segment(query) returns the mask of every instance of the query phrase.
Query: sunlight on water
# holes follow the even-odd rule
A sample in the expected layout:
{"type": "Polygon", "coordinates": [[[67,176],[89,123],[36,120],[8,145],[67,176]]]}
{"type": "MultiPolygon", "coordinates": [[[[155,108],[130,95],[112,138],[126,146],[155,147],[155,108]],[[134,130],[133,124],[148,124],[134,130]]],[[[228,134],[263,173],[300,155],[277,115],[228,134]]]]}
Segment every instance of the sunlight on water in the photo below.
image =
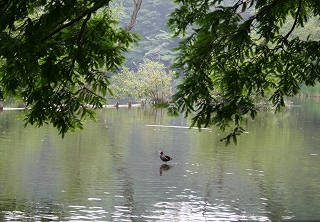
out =
{"type": "Polygon", "coordinates": [[[106,212],[102,207],[91,207],[87,208],[86,206],[70,206],[68,207],[72,209],[69,210],[70,216],[69,220],[101,220],[107,216],[108,214],[107,210],[106,212]]]}
{"type": "Polygon", "coordinates": [[[4,211],[2,212],[4,220],[8,221],[13,220],[28,220],[32,221],[43,220],[58,220],[60,219],[56,216],[51,215],[48,211],[48,213],[47,215],[45,214],[41,214],[41,213],[37,215],[33,216],[27,216],[25,212],[17,211],[4,211]]]}

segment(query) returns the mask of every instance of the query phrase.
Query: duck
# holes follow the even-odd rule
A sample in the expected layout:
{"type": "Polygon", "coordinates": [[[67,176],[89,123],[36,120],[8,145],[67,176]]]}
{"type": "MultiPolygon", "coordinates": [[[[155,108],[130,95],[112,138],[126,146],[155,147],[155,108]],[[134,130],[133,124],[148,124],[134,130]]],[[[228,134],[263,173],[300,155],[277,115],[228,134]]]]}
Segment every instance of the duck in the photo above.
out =
{"type": "Polygon", "coordinates": [[[167,162],[173,159],[173,158],[167,155],[164,155],[162,151],[159,151],[160,157],[160,158],[163,162],[167,162]]]}

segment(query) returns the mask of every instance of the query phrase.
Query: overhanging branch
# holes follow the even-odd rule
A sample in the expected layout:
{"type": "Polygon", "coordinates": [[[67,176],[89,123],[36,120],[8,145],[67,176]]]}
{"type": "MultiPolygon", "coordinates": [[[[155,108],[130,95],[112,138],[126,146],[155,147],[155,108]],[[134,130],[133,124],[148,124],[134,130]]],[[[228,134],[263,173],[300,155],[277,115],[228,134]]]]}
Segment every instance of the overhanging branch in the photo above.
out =
{"type": "Polygon", "coordinates": [[[41,39],[41,41],[45,41],[57,33],[66,28],[74,24],[79,21],[86,16],[91,15],[91,13],[92,13],[103,6],[102,2],[101,4],[93,6],[93,7],[87,10],[79,16],[78,17],[63,25],[59,27],[55,30],[46,36],[41,39]]]}
{"type": "Polygon", "coordinates": [[[302,5],[302,0],[300,0],[299,3],[299,5],[296,13],[294,22],[290,30],[286,35],[285,37],[284,35],[284,40],[287,39],[294,30],[297,24],[298,20],[302,5]]]}

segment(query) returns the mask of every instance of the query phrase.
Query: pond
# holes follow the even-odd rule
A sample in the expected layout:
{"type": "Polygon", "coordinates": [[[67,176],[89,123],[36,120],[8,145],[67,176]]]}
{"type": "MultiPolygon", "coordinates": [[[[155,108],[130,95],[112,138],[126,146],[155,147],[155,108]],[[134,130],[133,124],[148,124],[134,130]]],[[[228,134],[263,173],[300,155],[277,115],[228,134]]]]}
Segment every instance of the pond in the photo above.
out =
{"type": "Polygon", "coordinates": [[[105,109],[98,111],[98,122],[86,121],[85,130],[67,134],[63,140],[52,126],[45,126],[39,129],[32,126],[22,127],[23,121],[18,119],[19,111],[4,111],[0,116],[0,220],[56,221],[82,221],[86,220],[103,221],[247,221],[320,220],[320,99],[295,99],[293,105],[280,114],[276,114],[272,111],[261,112],[255,120],[247,120],[245,124],[246,133],[239,137],[237,145],[231,144],[226,147],[220,140],[224,135],[215,126],[200,132],[196,129],[188,129],[190,119],[167,116],[165,110],[135,108],[105,109]],[[159,158],[159,150],[173,157],[173,160],[165,164],[159,158]]]}

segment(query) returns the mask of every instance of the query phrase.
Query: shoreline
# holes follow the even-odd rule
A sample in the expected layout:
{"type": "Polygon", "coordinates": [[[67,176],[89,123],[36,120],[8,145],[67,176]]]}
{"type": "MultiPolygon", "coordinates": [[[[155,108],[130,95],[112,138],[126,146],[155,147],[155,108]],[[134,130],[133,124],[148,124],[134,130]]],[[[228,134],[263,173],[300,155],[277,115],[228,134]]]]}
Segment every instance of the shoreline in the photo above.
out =
{"type": "MultiPolygon", "coordinates": [[[[133,104],[129,105],[128,104],[124,105],[117,105],[119,106],[113,105],[105,105],[101,108],[125,108],[138,107],[142,107],[141,104],[133,104]]],[[[28,108],[16,108],[4,107],[0,110],[2,111],[19,110],[24,110],[28,108]]],[[[88,106],[90,107],[89,104],[88,106]]]]}

